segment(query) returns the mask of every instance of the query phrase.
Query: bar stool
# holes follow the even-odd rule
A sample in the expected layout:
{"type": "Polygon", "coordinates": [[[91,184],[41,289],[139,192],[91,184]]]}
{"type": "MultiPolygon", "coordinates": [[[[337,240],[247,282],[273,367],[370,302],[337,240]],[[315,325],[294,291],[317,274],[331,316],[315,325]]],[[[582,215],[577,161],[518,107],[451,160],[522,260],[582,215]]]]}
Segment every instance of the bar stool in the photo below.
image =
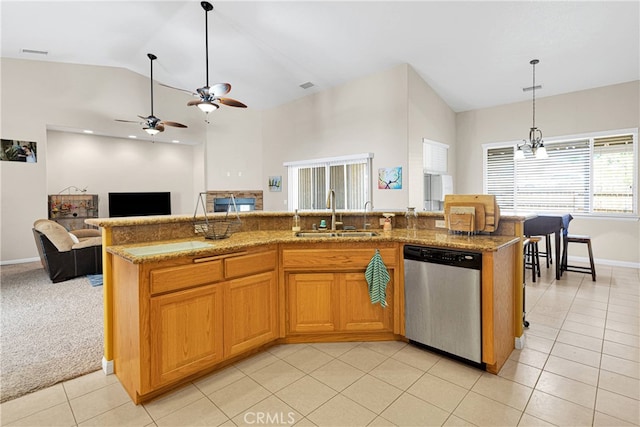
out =
{"type": "Polygon", "coordinates": [[[584,273],[590,273],[592,277],[592,281],[596,281],[596,273],[591,242],[591,237],[587,235],[575,235],[567,234],[564,238],[564,244],[562,260],[562,271],[570,271],[584,273]],[[588,254],[589,255],[590,267],[568,265],[567,261],[568,243],[578,243],[587,244],[588,254]]]}
{"type": "Polygon", "coordinates": [[[526,238],[523,242],[523,287],[522,310],[522,315],[523,327],[528,328],[530,324],[526,319],[526,273],[526,267],[528,247],[530,246],[530,239],[526,238]]]}
{"type": "Polygon", "coordinates": [[[540,264],[539,255],[538,244],[541,238],[537,237],[529,237],[523,242],[524,254],[524,265],[525,269],[530,266],[532,270],[532,278],[533,282],[536,282],[536,276],[540,278],[540,264]]]}
{"type": "Polygon", "coordinates": [[[551,247],[551,236],[552,235],[548,234],[544,236],[545,240],[545,251],[539,251],[539,257],[544,257],[546,260],[546,266],[548,269],[553,262],[553,257],[551,247]]]}

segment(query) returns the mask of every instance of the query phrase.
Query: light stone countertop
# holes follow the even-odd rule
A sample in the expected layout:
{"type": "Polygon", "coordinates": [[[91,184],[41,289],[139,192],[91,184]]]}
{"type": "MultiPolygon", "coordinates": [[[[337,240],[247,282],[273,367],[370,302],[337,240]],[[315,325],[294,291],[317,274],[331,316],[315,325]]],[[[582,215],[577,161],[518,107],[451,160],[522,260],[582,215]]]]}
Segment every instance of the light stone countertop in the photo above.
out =
{"type": "MultiPolygon", "coordinates": [[[[318,238],[297,237],[293,231],[251,231],[235,233],[226,239],[218,240],[212,240],[199,237],[111,246],[107,247],[107,252],[123,258],[135,264],[156,262],[183,257],[202,257],[220,255],[258,246],[272,244],[310,244],[317,243],[321,244],[332,243],[369,243],[375,247],[375,243],[395,242],[478,252],[491,252],[519,241],[518,237],[508,236],[452,234],[445,230],[421,230],[409,231],[405,229],[397,229],[390,231],[373,230],[380,233],[372,237],[336,237],[318,238]]],[[[140,224],[138,217],[134,224],[140,224]]],[[[128,219],[120,219],[123,223],[128,219]]],[[[130,219],[128,224],[132,223],[130,219]]]]}

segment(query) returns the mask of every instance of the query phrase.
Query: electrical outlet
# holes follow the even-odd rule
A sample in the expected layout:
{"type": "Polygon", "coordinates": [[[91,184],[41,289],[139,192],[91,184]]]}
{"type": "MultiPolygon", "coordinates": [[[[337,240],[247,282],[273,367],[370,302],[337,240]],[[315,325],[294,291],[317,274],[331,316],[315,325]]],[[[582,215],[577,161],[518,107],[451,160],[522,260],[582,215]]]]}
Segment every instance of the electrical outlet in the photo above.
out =
{"type": "Polygon", "coordinates": [[[438,228],[445,228],[445,221],[443,220],[436,220],[435,223],[435,227],[438,228]]]}
{"type": "Polygon", "coordinates": [[[379,218],[379,224],[380,226],[384,226],[385,218],[379,218]]]}

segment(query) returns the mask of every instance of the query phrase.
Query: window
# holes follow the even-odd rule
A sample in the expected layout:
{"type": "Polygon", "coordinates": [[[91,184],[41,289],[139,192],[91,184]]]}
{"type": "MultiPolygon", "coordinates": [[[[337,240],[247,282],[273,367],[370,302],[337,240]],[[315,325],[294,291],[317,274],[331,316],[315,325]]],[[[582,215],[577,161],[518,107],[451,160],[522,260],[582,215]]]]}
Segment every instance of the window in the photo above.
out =
{"type": "Polygon", "coordinates": [[[293,162],[288,162],[284,164],[288,169],[288,188],[289,210],[322,210],[326,209],[327,196],[332,188],[335,192],[336,198],[336,210],[363,210],[366,202],[371,200],[371,174],[373,153],[359,155],[293,162]]]}
{"type": "Polygon", "coordinates": [[[550,158],[541,161],[528,154],[524,160],[513,160],[516,143],[485,145],[484,180],[484,192],[495,195],[498,203],[503,210],[550,212],[566,212],[596,215],[637,215],[637,172],[636,157],[638,131],[634,130],[615,133],[544,141],[550,158]]]}

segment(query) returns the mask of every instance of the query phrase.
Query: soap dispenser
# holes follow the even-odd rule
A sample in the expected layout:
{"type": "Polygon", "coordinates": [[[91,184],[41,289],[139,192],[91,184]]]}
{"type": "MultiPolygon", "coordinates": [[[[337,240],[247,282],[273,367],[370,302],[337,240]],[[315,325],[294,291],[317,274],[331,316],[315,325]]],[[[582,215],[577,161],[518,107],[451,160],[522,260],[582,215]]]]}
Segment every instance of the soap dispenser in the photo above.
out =
{"type": "Polygon", "coordinates": [[[298,216],[298,211],[296,208],[292,221],[292,231],[296,232],[301,231],[301,223],[299,214],[298,216]]]}

